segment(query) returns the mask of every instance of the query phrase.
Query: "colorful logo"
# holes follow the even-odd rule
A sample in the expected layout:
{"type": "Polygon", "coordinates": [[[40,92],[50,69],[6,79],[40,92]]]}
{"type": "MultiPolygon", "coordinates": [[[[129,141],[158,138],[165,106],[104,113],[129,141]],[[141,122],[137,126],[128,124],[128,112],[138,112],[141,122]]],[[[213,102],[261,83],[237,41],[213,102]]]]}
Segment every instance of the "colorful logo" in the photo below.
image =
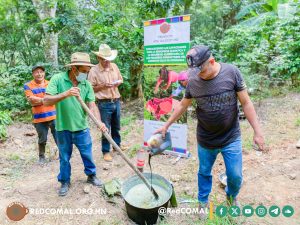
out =
{"type": "Polygon", "coordinates": [[[169,23],[165,22],[161,24],[160,29],[161,33],[165,34],[165,33],[169,32],[169,31],[171,27],[171,25],[169,23]]]}
{"type": "Polygon", "coordinates": [[[13,202],[7,207],[6,212],[8,218],[13,221],[19,221],[23,219],[29,212],[28,208],[25,207],[22,203],[18,202],[13,202]]]}

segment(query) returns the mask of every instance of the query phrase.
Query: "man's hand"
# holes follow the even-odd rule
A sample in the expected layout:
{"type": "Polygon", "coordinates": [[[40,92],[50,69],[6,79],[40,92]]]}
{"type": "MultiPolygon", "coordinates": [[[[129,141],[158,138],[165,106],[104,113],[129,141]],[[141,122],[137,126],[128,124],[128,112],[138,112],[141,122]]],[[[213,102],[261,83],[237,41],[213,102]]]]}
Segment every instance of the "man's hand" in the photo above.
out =
{"type": "Polygon", "coordinates": [[[94,88],[101,89],[105,88],[105,84],[101,83],[99,83],[99,84],[94,86],[94,88]]]}
{"type": "Polygon", "coordinates": [[[164,126],[160,128],[155,131],[154,134],[161,133],[163,138],[165,138],[166,133],[168,129],[166,126],[164,126]]]}
{"type": "Polygon", "coordinates": [[[98,92],[102,90],[114,87],[112,84],[108,83],[100,83],[96,85],[93,85],[93,88],[94,92],[98,92]]]}
{"type": "Polygon", "coordinates": [[[27,98],[29,102],[33,105],[42,105],[43,103],[43,98],[42,98],[35,96],[28,96],[27,98]]]}
{"type": "Polygon", "coordinates": [[[70,88],[67,92],[67,96],[80,96],[80,89],[77,87],[74,87],[70,88]]]}
{"type": "Polygon", "coordinates": [[[258,146],[260,151],[264,151],[265,150],[264,145],[264,139],[262,135],[260,134],[256,134],[255,132],[253,139],[254,143],[258,145],[256,146],[258,146]]]}
{"type": "Polygon", "coordinates": [[[110,83],[106,83],[105,86],[106,88],[110,88],[114,86],[114,85],[110,83]]]}
{"type": "Polygon", "coordinates": [[[101,123],[101,127],[99,128],[101,131],[102,132],[108,132],[108,129],[104,123],[101,123]]]}
{"type": "Polygon", "coordinates": [[[101,83],[96,86],[96,87],[101,89],[106,88],[110,88],[114,85],[110,83],[101,83]]]}
{"type": "Polygon", "coordinates": [[[97,126],[100,131],[103,132],[107,132],[108,130],[104,123],[101,120],[100,112],[99,111],[94,101],[90,102],[88,102],[86,103],[88,107],[92,113],[99,122],[100,123],[100,127],[98,126],[97,126]]]}
{"type": "Polygon", "coordinates": [[[260,126],[253,104],[250,99],[249,94],[248,96],[247,90],[244,90],[237,92],[238,97],[241,104],[243,108],[244,113],[247,119],[252,127],[254,131],[254,135],[253,139],[254,143],[258,145],[259,150],[264,151],[264,140],[260,126]]]}

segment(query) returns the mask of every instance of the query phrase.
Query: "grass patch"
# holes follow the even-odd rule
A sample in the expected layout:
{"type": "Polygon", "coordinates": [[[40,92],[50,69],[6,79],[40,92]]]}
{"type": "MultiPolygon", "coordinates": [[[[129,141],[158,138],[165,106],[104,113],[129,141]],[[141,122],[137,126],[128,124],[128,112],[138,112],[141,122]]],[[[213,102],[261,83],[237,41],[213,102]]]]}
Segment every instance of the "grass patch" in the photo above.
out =
{"type": "Polygon", "coordinates": [[[12,153],[8,156],[8,160],[13,161],[19,161],[20,160],[20,156],[16,154],[12,153]]]}
{"type": "Polygon", "coordinates": [[[253,150],[253,141],[252,137],[248,137],[244,139],[242,143],[243,143],[243,149],[247,150],[245,151],[249,151],[253,150]]]}
{"type": "Polygon", "coordinates": [[[123,130],[120,132],[121,136],[121,137],[126,138],[127,137],[131,130],[132,129],[125,129],[127,130],[123,130]]]}
{"type": "Polygon", "coordinates": [[[300,117],[298,118],[297,119],[295,123],[296,126],[299,127],[300,127],[300,117]]]}
{"type": "MultiPolygon", "coordinates": [[[[210,220],[209,214],[207,220],[200,220],[198,214],[185,214],[169,215],[165,217],[166,218],[158,222],[159,225],[185,224],[206,225],[230,225],[243,224],[245,221],[247,219],[242,216],[235,218],[231,217],[228,213],[225,217],[221,218],[216,215],[214,212],[212,220],[211,218],[210,220]]],[[[173,208],[174,210],[182,208],[189,208],[193,209],[198,208],[198,199],[196,198],[192,198],[185,194],[182,195],[179,196],[181,197],[177,198],[177,200],[179,199],[186,198],[190,200],[195,200],[192,202],[188,203],[181,205],[180,204],[177,208],[173,208]]],[[[210,199],[213,203],[214,207],[221,205],[222,205],[226,206],[224,202],[219,202],[217,199],[217,194],[213,194],[210,199]]]]}
{"type": "Polygon", "coordinates": [[[13,165],[13,168],[12,166],[8,173],[8,175],[12,180],[16,180],[21,178],[23,175],[24,166],[19,163],[15,163],[17,164],[13,165]]]}
{"type": "Polygon", "coordinates": [[[97,225],[117,225],[122,224],[123,221],[118,219],[113,219],[109,220],[102,220],[97,223],[97,225]]]}
{"type": "Polygon", "coordinates": [[[143,130],[143,126],[138,126],[140,127],[135,128],[136,132],[138,133],[142,133],[143,130]]]}
{"type": "Polygon", "coordinates": [[[121,118],[121,125],[122,129],[121,129],[120,133],[122,137],[123,138],[125,138],[134,130],[138,130],[137,129],[141,130],[140,126],[139,128],[135,128],[133,129],[133,125],[134,126],[137,119],[137,116],[135,115],[128,115],[128,116],[121,118]]]}
{"type": "Polygon", "coordinates": [[[132,124],[133,123],[134,123],[137,118],[135,115],[129,115],[121,118],[121,127],[127,126],[132,124]]]}
{"type": "Polygon", "coordinates": [[[250,96],[253,101],[258,101],[263,99],[273,97],[286,96],[287,94],[295,92],[298,93],[300,92],[300,88],[297,88],[289,86],[283,86],[285,87],[269,88],[263,88],[263,91],[261,91],[257,92],[250,96]]]}
{"type": "Polygon", "coordinates": [[[138,118],[134,115],[128,115],[128,116],[121,118],[121,125],[122,129],[120,133],[123,138],[125,138],[130,134],[132,130],[132,126],[135,122],[137,119],[138,118]]]}
{"type": "Polygon", "coordinates": [[[31,110],[25,110],[27,111],[23,111],[19,112],[19,111],[12,112],[12,118],[14,118],[14,122],[16,122],[31,123],[32,121],[32,114],[31,110]]]}
{"type": "Polygon", "coordinates": [[[11,116],[10,112],[6,111],[0,111],[0,141],[5,141],[7,139],[8,135],[7,130],[7,126],[11,124],[12,122],[11,116]]]}
{"type": "Polygon", "coordinates": [[[232,225],[241,224],[236,222],[235,222],[233,218],[229,216],[226,216],[222,218],[219,217],[214,214],[214,216],[212,220],[209,219],[205,224],[206,225],[232,225]]]}
{"type": "MultiPolygon", "coordinates": [[[[215,213],[212,219],[210,219],[208,218],[207,220],[203,221],[197,218],[199,216],[193,217],[187,214],[187,215],[182,214],[184,215],[184,221],[179,221],[183,224],[205,225],[229,225],[244,224],[239,221],[236,221],[241,219],[239,218],[233,218],[230,216],[226,216],[222,218],[218,217],[215,213]]],[[[166,217],[166,218],[158,222],[158,225],[171,225],[175,224],[174,221],[175,223],[174,219],[166,217]]]]}
{"type": "Polygon", "coordinates": [[[141,144],[136,144],[131,147],[130,148],[128,151],[128,154],[127,155],[131,158],[132,158],[136,155],[138,150],[141,148],[141,144]]]}

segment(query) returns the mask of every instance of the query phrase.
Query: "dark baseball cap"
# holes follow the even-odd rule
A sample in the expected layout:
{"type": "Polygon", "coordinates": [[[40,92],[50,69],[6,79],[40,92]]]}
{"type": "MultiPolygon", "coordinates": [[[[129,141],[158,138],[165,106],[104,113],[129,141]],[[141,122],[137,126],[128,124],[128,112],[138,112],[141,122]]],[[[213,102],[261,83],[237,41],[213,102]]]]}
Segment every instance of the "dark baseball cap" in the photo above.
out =
{"type": "Polygon", "coordinates": [[[45,68],[43,66],[39,65],[36,65],[32,67],[32,72],[38,68],[41,68],[44,72],[45,70],[45,68]]]}
{"type": "Polygon", "coordinates": [[[202,45],[199,45],[195,46],[188,51],[186,58],[187,64],[190,69],[195,68],[199,68],[201,71],[201,67],[205,61],[206,61],[210,58],[211,54],[209,47],[202,45]]]}

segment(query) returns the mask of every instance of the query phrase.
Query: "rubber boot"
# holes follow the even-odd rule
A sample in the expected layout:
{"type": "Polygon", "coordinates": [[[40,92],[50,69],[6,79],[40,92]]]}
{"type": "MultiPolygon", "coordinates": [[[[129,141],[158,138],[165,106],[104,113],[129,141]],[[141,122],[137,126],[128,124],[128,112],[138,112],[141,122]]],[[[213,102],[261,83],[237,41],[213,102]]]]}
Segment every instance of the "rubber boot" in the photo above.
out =
{"type": "Polygon", "coordinates": [[[46,144],[39,144],[39,162],[40,164],[44,164],[46,162],[45,157],[45,150],[46,144]]]}

